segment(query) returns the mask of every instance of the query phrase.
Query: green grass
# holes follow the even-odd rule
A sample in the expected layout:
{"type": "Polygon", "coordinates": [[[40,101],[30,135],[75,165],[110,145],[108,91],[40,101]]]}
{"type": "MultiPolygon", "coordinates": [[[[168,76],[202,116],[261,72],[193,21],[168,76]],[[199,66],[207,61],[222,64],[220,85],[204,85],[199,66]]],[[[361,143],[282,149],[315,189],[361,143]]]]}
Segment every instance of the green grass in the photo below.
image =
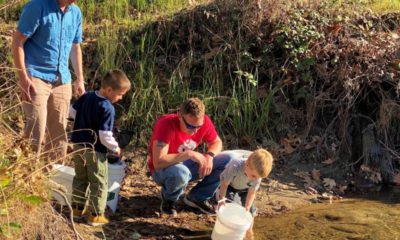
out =
{"type": "Polygon", "coordinates": [[[373,2],[368,4],[367,6],[370,7],[373,12],[380,13],[399,12],[400,12],[400,0],[380,0],[378,1],[373,1],[373,2]]]}
{"type": "MultiPolygon", "coordinates": [[[[229,39],[223,39],[232,50],[221,50],[209,58],[200,55],[208,52],[201,53],[189,48],[180,57],[175,54],[178,39],[173,24],[183,24],[174,22],[176,13],[189,6],[186,0],[88,0],[75,2],[83,12],[86,39],[93,39],[94,43],[84,47],[85,74],[87,78],[92,78],[94,73],[97,79],[110,69],[118,68],[124,70],[133,83],[133,88],[119,108],[123,127],[143,132],[147,138],[150,134],[152,125],[158,116],[177,108],[184,99],[193,96],[203,98],[207,105],[207,112],[213,119],[220,132],[233,135],[238,138],[244,136],[254,140],[265,138],[272,138],[270,112],[274,105],[273,99],[280,89],[277,76],[269,76],[269,84],[263,97],[258,93],[259,69],[249,61],[252,57],[247,51],[251,43],[245,41],[240,34],[242,30],[237,28],[239,20],[224,23],[225,30],[238,31],[229,39]],[[180,58],[178,64],[169,64],[171,56],[180,58]],[[155,27],[156,23],[162,21],[162,25],[155,27]]],[[[334,7],[344,4],[367,7],[379,12],[398,11],[400,7],[400,0],[382,0],[378,1],[364,0],[326,1],[334,7]]],[[[5,18],[11,20],[18,16],[22,4],[8,8],[0,14],[5,18]]],[[[311,32],[296,20],[297,28],[290,27],[297,32],[294,36],[305,36],[304,32],[311,32]]],[[[291,38],[293,47],[296,51],[299,44],[291,38]]],[[[0,0],[0,4],[6,4],[5,0],[0,0]]],[[[191,26],[185,22],[182,26],[191,26]]],[[[186,17],[191,17],[189,12],[186,17]]]]}

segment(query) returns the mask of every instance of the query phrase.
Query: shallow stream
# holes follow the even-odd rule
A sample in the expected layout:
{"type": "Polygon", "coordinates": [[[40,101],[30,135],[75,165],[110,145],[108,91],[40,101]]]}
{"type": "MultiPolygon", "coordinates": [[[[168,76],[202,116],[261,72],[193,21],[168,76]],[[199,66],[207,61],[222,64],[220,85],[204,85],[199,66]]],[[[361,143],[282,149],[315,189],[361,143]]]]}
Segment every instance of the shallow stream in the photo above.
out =
{"type": "Polygon", "coordinates": [[[291,212],[272,217],[257,217],[254,224],[255,235],[255,239],[269,239],[267,240],[284,239],[308,240],[317,239],[342,240],[393,240],[400,239],[400,188],[390,188],[378,192],[365,194],[365,196],[350,197],[331,203],[313,204],[291,212]]]}

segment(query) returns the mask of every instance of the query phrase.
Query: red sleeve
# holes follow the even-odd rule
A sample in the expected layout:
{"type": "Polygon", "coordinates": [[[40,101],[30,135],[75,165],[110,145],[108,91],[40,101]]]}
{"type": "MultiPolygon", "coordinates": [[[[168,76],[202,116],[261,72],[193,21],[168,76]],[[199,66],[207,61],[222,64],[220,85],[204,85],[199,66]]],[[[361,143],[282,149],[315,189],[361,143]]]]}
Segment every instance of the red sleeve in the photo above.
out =
{"type": "Polygon", "coordinates": [[[171,119],[160,119],[156,124],[154,130],[154,138],[153,136],[154,141],[161,141],[168,144],[170,143],[173,136],[174,132],[171,119]]]}
{"type": "Polygon", "coordinates": [[[206,128],[205,129],[205,133],[203,139],[204,140],[206,144],[208,144],[214,141],[218,136],[217,132],[214,125],[210,119],[206,114],[205,116],[205,121],[204,123],[206,128]]]}

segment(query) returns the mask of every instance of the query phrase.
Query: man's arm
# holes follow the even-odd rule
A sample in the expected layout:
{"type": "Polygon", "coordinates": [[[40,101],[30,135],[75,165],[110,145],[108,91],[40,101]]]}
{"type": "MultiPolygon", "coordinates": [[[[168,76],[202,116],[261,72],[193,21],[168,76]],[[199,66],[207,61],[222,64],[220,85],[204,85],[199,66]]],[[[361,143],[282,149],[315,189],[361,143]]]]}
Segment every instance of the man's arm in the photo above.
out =
{"type": "Polygon", "coordinates": [[[199,153],[194,151],[188,150],[184,152],[176,154],[168,154],[169,146],[169,144],[163,142],[158,140],[153,141],[152,155],[153,159],[153,163],[155,170],[160,170],[175,164],[191,159],[197,162],[201,165],[200,166],[204,164],[205,159],[203,155],[199,153]]]}
{"type": "Polygon", "coordinates": [[[79,43],[75,44],[73,44],[71,50],[70,54],[70,58],[75,74],[77,78],[76,82],[74,84],[74,92],[78,97],[84,94],[85,93],[84,80],[83,74],[82,59],[82,51],[79,43]]]}
{"type": "Polygon", "coordinates": [[[254,189],[249,189],[247,194],[245,207],[247,211],[249,211],[254,201],[256,194],[256,190],[254,189]]]}
{"type": "Polygon", "coordinates": [[[212,152],[214,155],[218,155],[222,150],[223,145],[222,141],[218,135],[217,138],[213,141],[211,143],[207,144],[207,150],[208,152],[212,152]]]}
{"type": "Polygon", "coordinates": [[[17,69],[18,76],[19,80],[18,84],[21,89],[22,101],[27,101],[31,102],[32,98],[31,94],[35,94],[36,90],[33,84],[32,80],[28,75],[26,69],[25,62],[25,58],[24,45],[27,39],[27,37],[25,36],[17,30],[14,34],[12,44],[12,53],[14,61],[14,64],[17,69]]]}

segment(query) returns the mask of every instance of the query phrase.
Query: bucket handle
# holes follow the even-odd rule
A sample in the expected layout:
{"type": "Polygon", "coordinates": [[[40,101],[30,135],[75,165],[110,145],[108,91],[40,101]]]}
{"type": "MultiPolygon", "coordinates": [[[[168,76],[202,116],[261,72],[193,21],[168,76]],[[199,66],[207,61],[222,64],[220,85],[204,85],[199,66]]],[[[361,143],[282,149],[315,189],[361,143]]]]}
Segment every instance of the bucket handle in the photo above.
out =
{"type": "Polygon", "coordinates": [[[231,202],[231,203],[234,201],[225,197],[221,199],[216,203],[218,203],[217,206],[216,210],[220,210],[218,209],[227,202],[231,202]]]}

